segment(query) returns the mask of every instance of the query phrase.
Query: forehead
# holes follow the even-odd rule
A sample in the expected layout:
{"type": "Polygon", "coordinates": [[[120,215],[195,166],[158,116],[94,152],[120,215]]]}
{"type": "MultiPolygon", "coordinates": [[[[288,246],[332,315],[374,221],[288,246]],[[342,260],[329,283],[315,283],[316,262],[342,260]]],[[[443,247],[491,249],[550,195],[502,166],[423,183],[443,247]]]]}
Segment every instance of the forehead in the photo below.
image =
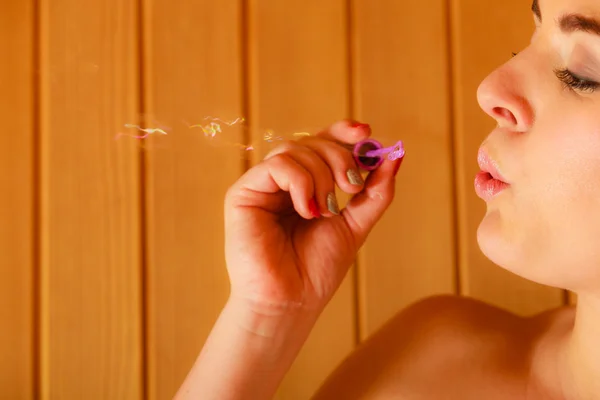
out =
{"type": "Polygon", "coordinates": [[[541,10],[542,14],[550,14],[554,17],[560,15],[568,13],[579,13],[594,17],[600,17],[600,0],[533,0],[534,5],[537,2],[541,10]]]}

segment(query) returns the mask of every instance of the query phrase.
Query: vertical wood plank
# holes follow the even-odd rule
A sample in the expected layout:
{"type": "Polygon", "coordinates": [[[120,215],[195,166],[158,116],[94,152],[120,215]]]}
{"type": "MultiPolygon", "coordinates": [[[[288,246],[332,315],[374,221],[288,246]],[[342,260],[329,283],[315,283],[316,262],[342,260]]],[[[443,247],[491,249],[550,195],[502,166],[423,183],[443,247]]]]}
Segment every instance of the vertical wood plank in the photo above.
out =
{"type": "Polygon", "coordinates": [[[34,3],[30,1],[2,1],[0,5],[0,53],[5,56],[0,64],[0,119],[3,125],[0,135],[0,187],[2,191],[0,198],[0,316],[0,352],[1,356],[0,371],[0,397],[14,399],[32,399],[34,395],[35,341],[34,325],[34,295],[33,276],[35,259],[34,226],[34,132],[35,127],[34,102],[34,3]]]}
{"type": "Polygon", "coordinates": [[[184,380],[228,297],[229,285],[224,256],[224,234],[223,203],[226,190],[242,174],[245,161],[237,148],[224,142],[242,142],[244,131],[238,127],[224,129],[218,142],[209,142],[200,129],[190,129],[189,125],[198,124],[207,125],[206,116],[218,117],[224,120],[233,120],[243,115],[243,85],[241,33],[242,11],[241,2],[237,0],[205,0],[190,2],[173,2],[169,0],[145,0],[144,5],[144,59],[146,124],[153,127],[159,125],[170,128],[167,136],[149,138],[149,149],[145,153],[147,169],[146,173],[148,290],[148,393],[150,399],[167,399],[173,396],[184,380]]]}
{"type": "MultiPolygon", "coordinates": [[[[249,68],[250,116],[253,144],[259,149],[254,155],[254,162],[258,161],[270,147],[261,141],[267,128],[289,139],[292,133],[305,131],[314,132],[348,116],[350,111],[347,41],[347,4],[346,0],[320,1],[314,0],[304,1],[253,0],[249,4],[249,68]]],[[[353,282],[351,272],[322,315],[306,344],[278,391],[277,399],[305,399],[310,397],[339,362],[353,349],[355,343],[353,282]]]]}
{"type": "Polygon", "coordinates": [[[460,236],[460,278],[463,293],[523,315],[528,315],[562,305],[564,296],[561,290],[545,287],[521,278],[491,263],[480,251],[476,239],[476,231],[485,211],[485,203],[475,196],[472,182],[478,169],[476,159],[477,151],[481,143],[494,127],[496,123],[479,108],[476,97],[477,88],[483,79],[496,68],[510,59],[512,53],[527,45],[534,29],[529,4],[520,0],[505,1],[490,14],[489,4],[476,0],[451,1],[452,15],[453,85],[455,110],[456,152],[456,164],[458,176],[458,212],[460,236]]]}
{"type": "Polygon", "coordinates": [[[387,213],[371,234],[359,258],[359,282],[361,339],[370,335],[398,311],[414,301],[430,295],[455,292],[455,247],[453,197],[453,172],[452,163],[448,58],[447,47],[447,14],[444,0],[413,2],[408,8],[404,1],[353,1],[354,105],[358,119],[371,124],[374,137],[389,146],[399,140],[404,140],[407,153],[397,180],[396,197],[387,213]]]}
{"type": "Polygon", "coordinates": [[[132,140],[114,138],[125,124],[135,121],[139,100],[137,68],[137,45],[136,4],[134,0],[97,0],[84,2],[73,0],[41,0],[41,61],[42,69],[41,108],[42,252],[41,256],[42,302],[42,398],[49,399],[138,399],[142,397],[141,351],[139,163],[138,149],[132,140]]]}

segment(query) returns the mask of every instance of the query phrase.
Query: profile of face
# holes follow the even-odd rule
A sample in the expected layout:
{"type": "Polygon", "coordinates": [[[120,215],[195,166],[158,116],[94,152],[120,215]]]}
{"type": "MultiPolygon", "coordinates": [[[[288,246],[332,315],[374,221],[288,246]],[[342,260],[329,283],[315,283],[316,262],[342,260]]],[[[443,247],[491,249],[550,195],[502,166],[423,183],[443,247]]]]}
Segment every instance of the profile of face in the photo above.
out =
{"type": "Polygon", "coordinates": [[[600,292],[600,0],[535,0],[533,6],[536,28],[529,46],[486,78],[478,89],[478,100],[483,110],[497,120],[498,126],[482,144],[479,159],[483,171],[476,181],[478,192],[487,204],[487,212],[480,224],[477,235],[479,245],[484,254],[495,263],[525,278],[547,285],[583,292],[600,292]]]}

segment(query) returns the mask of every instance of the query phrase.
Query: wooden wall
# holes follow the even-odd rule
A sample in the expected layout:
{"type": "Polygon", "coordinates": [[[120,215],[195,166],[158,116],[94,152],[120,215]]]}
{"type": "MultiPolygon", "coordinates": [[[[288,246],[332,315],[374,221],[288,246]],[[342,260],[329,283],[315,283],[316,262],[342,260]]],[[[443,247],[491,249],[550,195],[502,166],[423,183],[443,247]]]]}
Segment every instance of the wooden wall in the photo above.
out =
{"type": "Polygon", "coordinates": [[[527,1],[512,0],[498,4],[479,0],[434,1],[361,0],[206,0],[173,2],[169,0],[0,0],[0,119],[3,128],[0,134],[0,272],[0,399],[170,399],[182,382],[227,297],[228,283],[223,256],[223,196],[229,185],[264,154],[266,143],[246,155],[229,146],[213,145],[188,126],[208,115],[229,119],[245,116],[249,125],[230,128],[228,141],[259,144],[266,128],[281,132],[315,130],[347,116],[372,124],[376,138],[389,142],[404,139],[409,153],[400,173],[397,200],[371,235],[344,284],[326,310],[278,393],[277,399],[306,399],[345,355],[401,308],[430,294],[451,293],[472,296],[525,315],[564,304],[566,293],[527,282],[489,263],[478,250],[474,234],[485,207],[472,190],[478,145],[495,124],[478,107],[475,95],[479,81],[527,43],[533,27],[527,1]],[[127,123],[168,129],[168,136],[153,135],[143,141],[115,136],[127,123]]]}

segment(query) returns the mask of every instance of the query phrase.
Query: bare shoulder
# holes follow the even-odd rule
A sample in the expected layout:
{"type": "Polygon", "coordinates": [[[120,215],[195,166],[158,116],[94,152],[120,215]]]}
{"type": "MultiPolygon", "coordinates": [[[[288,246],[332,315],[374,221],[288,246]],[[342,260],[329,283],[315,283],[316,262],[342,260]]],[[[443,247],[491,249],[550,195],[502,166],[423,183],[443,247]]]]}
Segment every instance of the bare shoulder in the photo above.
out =
{"type": "Polygon", "coordinates": [[[521,373],[526,376],[527,357],[533,333],[528,320],[506,311],[476,300],[455,296],[437,296],[422,300],[404,309],[364,342],[355,352],[350,355],[328,379],[313,399],[346,398],[367,398],[371,399],[386,398],[429,398],[443,393],[446,398],[454,398],[449,391],[456,390],[458,395],[466,395],[458,382],[472,382],[488,376],[492,379],[497,371],[510,370],[517,382],[521,373]]]}

